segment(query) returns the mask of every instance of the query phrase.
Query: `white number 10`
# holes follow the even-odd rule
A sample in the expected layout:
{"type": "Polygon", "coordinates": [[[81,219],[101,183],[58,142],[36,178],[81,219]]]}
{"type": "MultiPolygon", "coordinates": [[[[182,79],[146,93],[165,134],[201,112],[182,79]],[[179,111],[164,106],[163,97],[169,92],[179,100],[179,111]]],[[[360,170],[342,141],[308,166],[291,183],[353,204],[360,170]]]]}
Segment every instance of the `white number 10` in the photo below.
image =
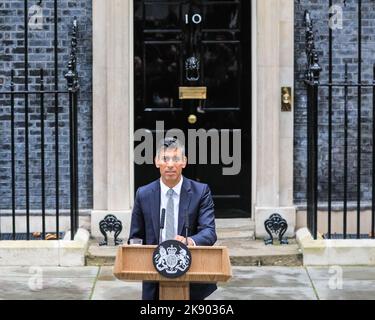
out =
{"type": "MultiPolygon", "coordinates": [[[[191,19],[191,21],[195,24],[200,24],[202,21],[202,16],[199,14],[194,14],[191,19]]],[[[187,13],[185,16],[185,20],[186,24],[189,24],[189,16],[187,13]]]]}

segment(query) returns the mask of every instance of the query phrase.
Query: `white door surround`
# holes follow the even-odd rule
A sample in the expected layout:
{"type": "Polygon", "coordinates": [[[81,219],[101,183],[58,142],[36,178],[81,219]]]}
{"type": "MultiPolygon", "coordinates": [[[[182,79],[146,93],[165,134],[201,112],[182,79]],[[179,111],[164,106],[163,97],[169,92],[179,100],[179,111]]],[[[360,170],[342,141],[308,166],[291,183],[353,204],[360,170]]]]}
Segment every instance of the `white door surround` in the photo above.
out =
{"type": "MultiPolygon", "coordinates": [[[[134,186],[133,137],[133,1],[113,0],[93,0],[93,121],[94,205],[91,222],[92,234],[99,237],[98,223],[107,214],[115,214],[123,223],[124,228],[121,237],[126,237],[129,229],[131,208],[133,204],[134,186]]],[[[294,58],[294,0],[252,0],[253,82],[252,124],[253,156],[252,162],[253,216],[256,222],[256,234],[261,238],[264,234],[263,219],[274,213],[281,213],[288,221],[292,230],[295,224],[295,209],[293,205],[293,112],[281,113],[281,86],[293,87],[294,76],[293,72],[294,58]]]]}

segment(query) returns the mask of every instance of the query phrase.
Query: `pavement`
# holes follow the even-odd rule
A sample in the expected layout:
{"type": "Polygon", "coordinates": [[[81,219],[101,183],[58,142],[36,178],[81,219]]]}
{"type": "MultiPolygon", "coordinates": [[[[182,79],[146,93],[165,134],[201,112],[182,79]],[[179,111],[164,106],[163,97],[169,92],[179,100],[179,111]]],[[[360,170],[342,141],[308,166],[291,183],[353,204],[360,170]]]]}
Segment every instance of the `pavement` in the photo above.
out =
{"type": "MultiPolygon", "coordinates": [[[[375,300],[375,269],[371,267],[284,267],[233,267],[233,278],[227,284],[219,284],[219,289],[206,300],[337,300],[341,299],[350,300],[375,300]]],[[[71,267],[67,268],[59,267],[0,267],[0,299],[5,300],[137,300],[141,298],[141,284],[137,282],[124,282],[115,278],[112,273],[112,266],[88,266],[86,267],[71,267]]]]}
{"type": "MultiPolygon", "coordinates": [[[[218,219],[217,224],[218,241],[215,245],[224,245],[228,247],[232,264],[233,278],[227,283],[218,283],[218,289],[206,300],[336,300],[340,299],[353,300],[375,299],[375,267],[302,267],[302,253],[292,238],[289,245],[283,247],[276,242],[274,246],[266,246],[262,240],[255,240],[253,222],[249,219],[218,219]]],[[[113,266],[116,252],[118,248],[113,246],[101,247],[97,244],[103,239],[91,239],[91,244],[86,258],[87,266],[83,267],[0,267],[0,300],[139,300],[141,296],[141,282],[121,282],[113,276],[113,266]]]]}

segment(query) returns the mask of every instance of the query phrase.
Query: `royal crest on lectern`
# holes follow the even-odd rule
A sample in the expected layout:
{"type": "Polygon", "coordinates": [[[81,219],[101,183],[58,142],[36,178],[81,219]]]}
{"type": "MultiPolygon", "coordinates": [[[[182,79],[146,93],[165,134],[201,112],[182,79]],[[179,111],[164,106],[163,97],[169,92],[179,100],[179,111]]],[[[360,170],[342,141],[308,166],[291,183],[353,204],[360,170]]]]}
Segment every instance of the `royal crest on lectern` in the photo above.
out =
{"type": "Polygon", "coordinates": [[[168,278],[176,278],[181,276],[185,274],[189,269],[191,265],[191,254],[187,246],[182,243],[178,241],[173,240],[169,240],[162,243],[158,246],[154,252],[153,257],[153,263],[157,271],[162,275],[168,278]]]}

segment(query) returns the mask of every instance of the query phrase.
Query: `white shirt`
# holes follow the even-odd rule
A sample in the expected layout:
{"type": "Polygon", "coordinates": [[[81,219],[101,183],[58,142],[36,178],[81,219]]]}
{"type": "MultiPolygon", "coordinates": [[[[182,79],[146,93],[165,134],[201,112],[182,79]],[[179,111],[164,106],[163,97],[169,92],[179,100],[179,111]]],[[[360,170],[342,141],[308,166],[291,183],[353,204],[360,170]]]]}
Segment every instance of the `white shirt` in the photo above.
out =
{"type": "MultiPolygon", "coordinates": [[[[174,206],[174,220],[176,235],[178,232],[179,209],[179,207],[181,190],[183,182],[183,176],[181,176],[180,182],[174,187],[172,188],[174,192],[173,198],[174,206]]],[[[160,179],[161,196],[160,209],[160,219],[161,217],[162,209],[166,209],[167,205],[168,199],[167,193],[170,188],[163,183],[162,179],[160,179]]],[[[166,232],[165,223],[162,233],[162,243],[165,239],[165,236],[166,232]]]]}

